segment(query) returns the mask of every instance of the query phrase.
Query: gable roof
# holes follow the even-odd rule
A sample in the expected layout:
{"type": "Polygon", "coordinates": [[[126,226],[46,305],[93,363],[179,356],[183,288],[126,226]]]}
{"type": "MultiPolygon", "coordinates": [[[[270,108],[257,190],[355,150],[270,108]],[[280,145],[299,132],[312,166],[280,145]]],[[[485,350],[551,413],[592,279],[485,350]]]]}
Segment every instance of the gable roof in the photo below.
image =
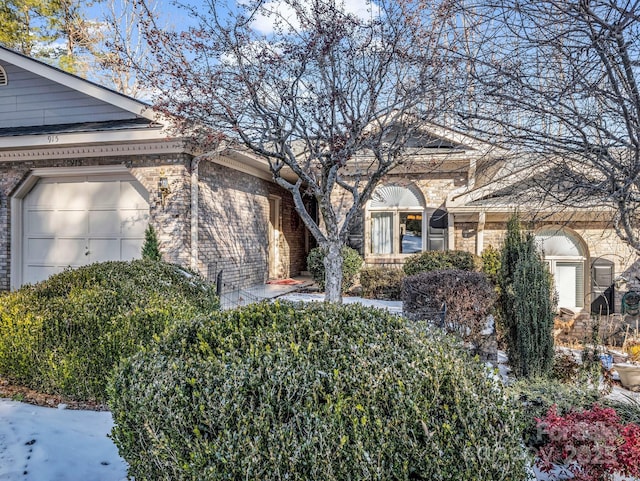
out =
{"type": "Polygon", "coordinates": [[[4,61],[24,70],[84,94],[95,99],[117,107],[133,114],[152,120],[157,120],[157,114],[145,103],[62,70],[4,47],[0,46],[0,61],[4,61]]]}

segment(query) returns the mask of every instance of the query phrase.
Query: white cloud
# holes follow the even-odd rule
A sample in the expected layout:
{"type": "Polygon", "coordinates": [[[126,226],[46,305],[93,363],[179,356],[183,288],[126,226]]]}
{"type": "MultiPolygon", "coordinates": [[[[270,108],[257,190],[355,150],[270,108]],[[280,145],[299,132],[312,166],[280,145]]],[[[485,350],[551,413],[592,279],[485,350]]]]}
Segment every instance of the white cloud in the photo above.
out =
{"type": "MultiPolygon", "coordinates": [[[[300,30],[300,25],[295,12],[287,3],[281,0],[266,2],[262,7],[264,13],[259,14],[253,22],[252,26],[257,31],[263,34],[267,35],[274,34],[276,23],[282,23],[289,24],[290,28],[294,30],[300,30]]],[[[363,20],[367,20],[379,15],[381,9],[374,3],[367,0],[337,0],[336,5],[341,7],[344,12],[354,15],[363,20]]],[[[302,5],[304,6],[309,4],[309,0],[300,0],[302,5]]]]}

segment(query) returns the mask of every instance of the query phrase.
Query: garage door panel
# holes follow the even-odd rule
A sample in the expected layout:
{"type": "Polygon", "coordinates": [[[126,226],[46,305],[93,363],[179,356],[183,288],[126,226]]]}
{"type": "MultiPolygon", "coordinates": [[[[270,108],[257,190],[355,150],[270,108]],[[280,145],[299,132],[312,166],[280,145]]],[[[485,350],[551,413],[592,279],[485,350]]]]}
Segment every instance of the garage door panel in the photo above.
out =
{"type": "Polygon", "coordinates": [[[142,187],[130,182],[121,182],[120,184],[121,188],[119,205],[120,207],[140,209],[148,211],[148,195],[144,195],[142,191],[142,187]]]}
{"type": "Polygon", "coordinates": [[[87,188],[93,200],[92,204],[93,208],[103,208],[107,207],[112,208],[117,208],[120,204],[120,181],[113,182],[87,182],[87,188]]]}
{"type": "Polygon", "coordinates": [[[143,236],[147,226],[149,216],[148,211],[136,210],[131,211],[122,211],[121,230],[122,234],[128,237],[134,237],[143,236]]]}
{"type": "Polygon", "coordinates": [[[141,256],[141,251],[144,239],[140,238],[141,239],[121,239],[121,250],[122,260],[130,260],[142,257],[141,256]]]}
{"type": "Polygon", "coordinates": [[[97,210],[89,211],[89,231],[91,235],[116,234],[120,234],[121,230],[121,213],[116,210],[107,210],[101,211],[97,210]]]}
{"type": "Polygon", "coordinates": [[[86,236],[87,232],[87,216],[85,211],[69,211],[31,210],[27,217],[28,221],[26,227],[28,235],[54,235],[61,232],[68,236],[77,236],[81,235],[86,236]]]}
{"type": "Polygon", "coordinates": [[[41,179],[23,199],[23,233],[22,276],[23,282],[37,282],[69,266],[75,267],[95,262],[111,260],[128,260],[141,257],[141,248],[149,216],[148,194],[140,184],[129,176],[115,176],[41,179]]]}
{"type": "Polygon", "coordinates": [[[90,262],[102,262],[116,259],[121,261],[120,242],[119,238],[107,238],[105,239],[90,239],[89,244],[90,262]]]}
{"type": "Polygon", "coordinates": [[[54,256],[56,263],[64,265],[76,264],[77,265],[82,265],[87,263],[86,255],[87,247],[87,243],[86,239],[72,239],[58,238],[55,243],[54,256]]]}
{"type": "Polygon", "coordinates": [[[64,267],[58,266],[29,266],[25,269],[24,274],[23,283],[33,284],[64,270],[64,267]]]}
{"type": "Polygon", "coordinates": [[[52,238],[29,238],[25,244],[25,260],[27,264],[51,264],[55,262],[55,240],[52,238]]]}
{"type": "Polygon", "coordinates": [[[56,201],[56,184],[38,183],[30,192],[28,196],[25,200],[25,205],[27,208],[31,206],[37,205],[41,207],[53,207],[56,201]]]}
{"type": "Polygon", "coordinates": [[[59,220],[59,216],[57,212],[53,210],[37,210],[39,211],[31,210],[26,218],[28,222],[24,225],[24,229],[31,235],[36,235],[51,234],[57,230],[57,221],[59,220]]]}
{"type": "Polygon", "coordinates": [[[93,197],[86,187],[86,183],[80,182],[68,182],[56,184],[55,195],[55,203],[53,204],[57,209],[68,210],[84,210],[88,204],[90,204],[93,197]]]}

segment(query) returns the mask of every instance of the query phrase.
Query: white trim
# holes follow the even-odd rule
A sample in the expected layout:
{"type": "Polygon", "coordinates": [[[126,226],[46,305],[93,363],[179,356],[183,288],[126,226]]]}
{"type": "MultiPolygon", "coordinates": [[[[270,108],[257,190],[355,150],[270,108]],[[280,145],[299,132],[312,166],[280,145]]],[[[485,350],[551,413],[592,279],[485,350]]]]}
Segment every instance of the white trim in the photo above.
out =
{"type": "Polygon", "coordinates": [[[0,149],[32,149],[36,147],[44,147],[55,148],[69,146],[76,146],[79,144],[102,144],[118,142],[134,142],[160,140],[167,140],[170,138],[167,133],[158,128],[146,128],[142,129],[125,129],[108,131],[102,130],[98,131],[84,132],[57,133],[55,132],[37,135],[22,135],[6,136],[0,137],[0,149]]]}
{"type": "Polygon", "coordinates": [[[486,216],[485,212],[478,212],[478,225],[476,235],[476,255],[481,256],[484,246],[484,229],[486,220],[486,216]]]}
{"type": "Polygon", "coordinates": [[[0,151],[0,162],[16,162],[32,160],[63,159],[69,159],[132,155],[161,154],[188,153],[185,144],[179,141],[161,141],[149,142],[102,145],[89,145],[73,146],[66,148],[48,148],[0,151]]]}
{"type": "Polygon", "coordinates": [[[24,56],[2,47],[0,47],[0,59],[4,60],[20,68],[85,94],[92,97],[133,113],[152,120],[157,120],[160,116],[147,104],[93,83],[72,74],[63,71],[31,58],[24,56]]]}
{"type": "Polygon", "coordinates": [[[45,168],[33,169],[30,174],[20,185],[11,197],[11,258],[10,281],[10,289],[14,290],[18,288],[22,285],[22,272],[23,254],[22,250],[23,218],[23,200],[39,180],[43,178],[59,177],[118,174],[127,173],[134,179],[136,179],[130,172],[125,165],[71,167],[45,168]]]}
{"type": "Polygon", "coordinates": [[[448,241],[447,250],[455,250],[455,227],[454,214],[448,211],[448,241]]]}
{"type": "MultiPolygon", "coordinates": [[[[254,160],[251,165],[245,163],[238,159],[231,157],[236,152],[225,152],[223,155],[217,155],[207,156],[207,159],[214,163],[230,168],[271,182],[275,182],[266,162],[260,163],[254,160]]],[[[241,155],[245,159],[249,159],[253,160],[255,159],[241,155]]]]}

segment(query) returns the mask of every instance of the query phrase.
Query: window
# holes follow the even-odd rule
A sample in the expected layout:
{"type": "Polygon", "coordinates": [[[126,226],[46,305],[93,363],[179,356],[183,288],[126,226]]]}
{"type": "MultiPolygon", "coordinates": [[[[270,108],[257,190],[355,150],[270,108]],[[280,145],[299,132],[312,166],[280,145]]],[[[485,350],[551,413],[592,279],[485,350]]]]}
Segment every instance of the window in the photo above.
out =
{"type": "Polygon", "coordinates": [[[8,84],[8,80],[6,72],[3,68],[4,67],[0,66],[0,86],[5,86],[8,84]]]}
{"type": "Polygon", "coordinates": [[[558,297],[558,307],[577,308],[584,308],[585,288],[585,256],[584,251],[578,239],[561,228],[544,228],[536,234],[536,240],[540,248],[554,278],[555,286],[558,297]]]}
{"type": "Polygon", "coordinates": [[[446,249],[447,227],[447,214],[444,210],[424,208],[422,200],[422,195],[415,187],[383,186],[376,189],[368,207],[370,215],[370,253],[374,255],[387,255],[410,254],[427,250],[442,250],[446,249]]]}

